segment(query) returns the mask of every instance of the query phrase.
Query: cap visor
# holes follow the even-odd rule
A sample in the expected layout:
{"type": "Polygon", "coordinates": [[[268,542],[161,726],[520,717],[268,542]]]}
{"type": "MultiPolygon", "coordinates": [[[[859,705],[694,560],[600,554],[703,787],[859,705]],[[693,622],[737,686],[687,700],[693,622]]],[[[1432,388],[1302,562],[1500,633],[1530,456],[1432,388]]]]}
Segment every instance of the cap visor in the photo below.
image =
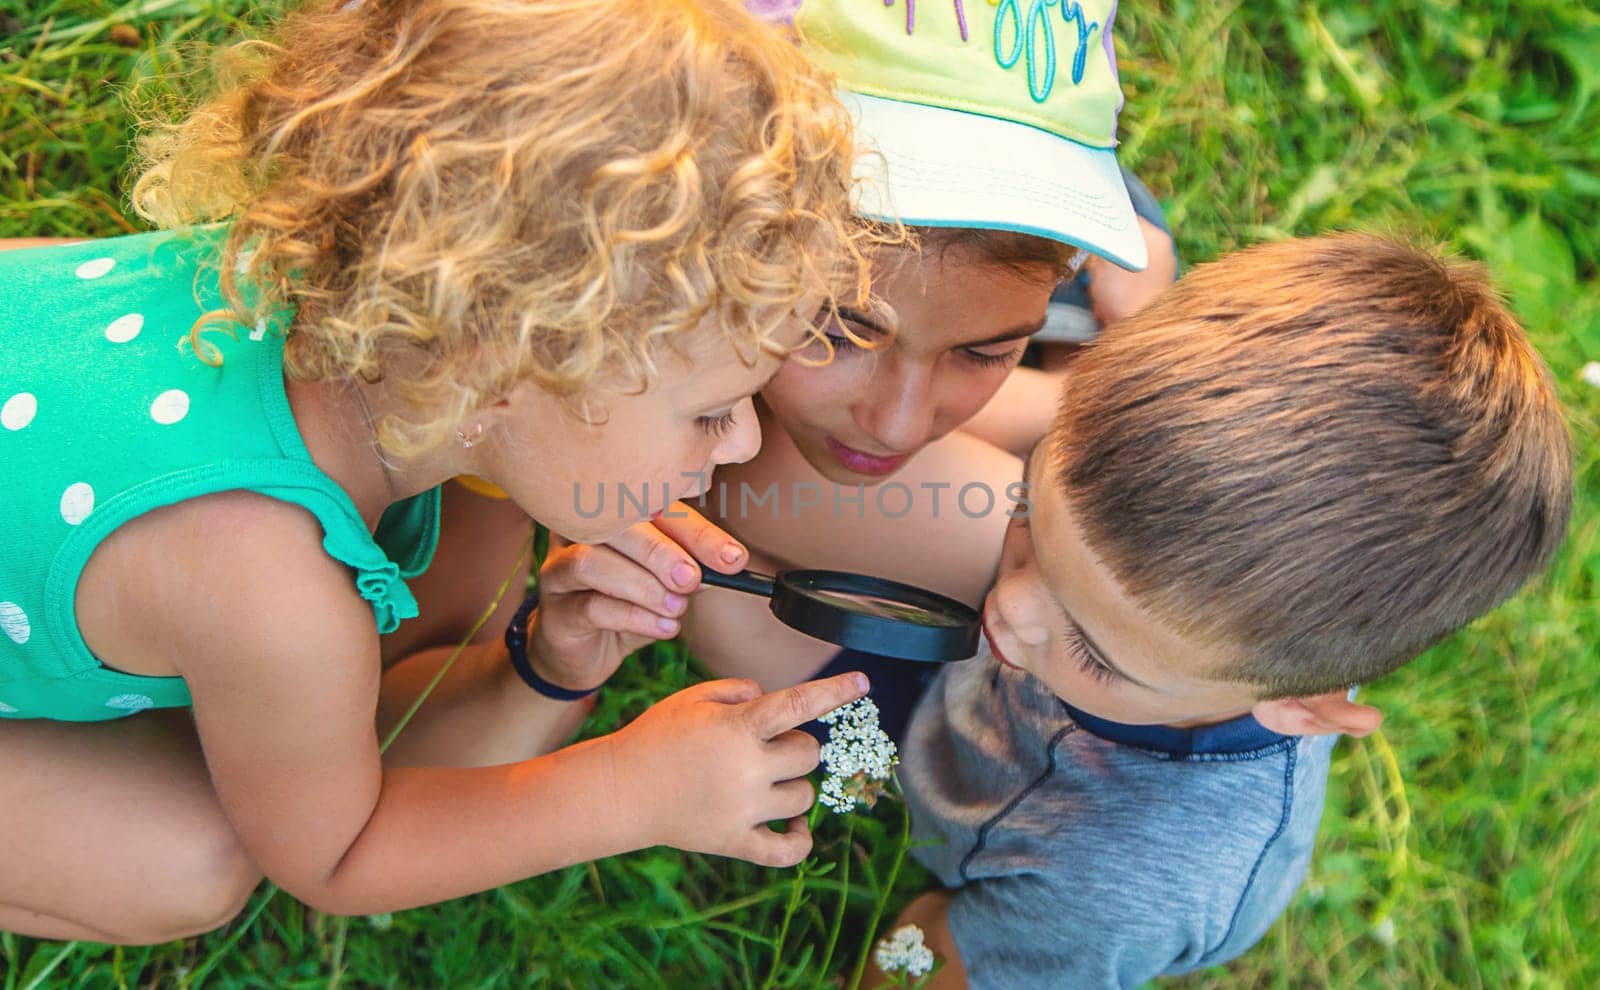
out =
{"type": "Polygon", "coordinates": [[[1077,245],[1130,270],[1141,271],[1148,265],[1146,245],[1113,151],[1089,147],[1032,126],[976,114],[841,91],[839,95],[856,119],[861,152],[857,159],[858,214],[915,225],[1012,230],[1077,245]]]}

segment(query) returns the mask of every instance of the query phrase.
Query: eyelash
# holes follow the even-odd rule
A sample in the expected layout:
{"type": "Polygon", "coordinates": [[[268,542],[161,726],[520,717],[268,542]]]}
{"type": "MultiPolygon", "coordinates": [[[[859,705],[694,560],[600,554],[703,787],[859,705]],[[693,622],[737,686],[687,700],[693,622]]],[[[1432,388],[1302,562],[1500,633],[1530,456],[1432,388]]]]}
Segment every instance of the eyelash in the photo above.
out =
{"type": "Polygon", "coordinates": [[[1081,638],[1074,633],[1068,633],[1063,640],[1069,657],[1079,664],[1080,668],[1091,677],[1104,683],[1111,683],[1117,681],[1117,674],[1094,658],[1081,638]]]}
{"type": "Polygon", "coordinates": [[[710,436],[723,437],[735,424],[735,414],[730,412],[719,416],[712,417],[706,416],[698,417],[697,422],[703,432],[710,436]]]}
{"type": "Polygon", "coordinates": [[[1019,346],[1003,353],[997,354],[987,354],[963,349],[962,353],[970,360],[983,367],[993,367],[1009,365],[1015,361],[1021,354],[1024,348],[1019,346]]]}
{"type": "MultiPolygon", "coordinates": [[[[982,367],[994,367],[1010,365],[1021,355],[1024,347],[1017,347],[1000,354],[990,354],[964,349],[961,352],[966,359],[982,367]]],[[[863,349],[847,337],[827,332],[826,336],[836,352],[849,352],[863,349]]]]}
{"type": "Polygon", "coordinates": [[[859,346],[849,338],[845,336],[828,333],[824,333],[825,336],[834,350],[837,352],[843,352],[861,350],[859,346]]]}

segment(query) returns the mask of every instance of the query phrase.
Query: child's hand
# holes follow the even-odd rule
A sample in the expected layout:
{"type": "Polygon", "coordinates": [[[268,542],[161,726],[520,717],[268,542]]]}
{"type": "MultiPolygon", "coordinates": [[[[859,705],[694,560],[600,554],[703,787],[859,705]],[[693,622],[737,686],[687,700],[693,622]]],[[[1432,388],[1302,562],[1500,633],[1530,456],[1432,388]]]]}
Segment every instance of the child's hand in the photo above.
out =
{"type": "Polygon", "coordinates": [[[650,641],[677,636],[680,618],[687,606],[687,594],[699,586],[701,570],[696,561],[728,574],[743,568],[749,552],[728,534],[680,502],[654,523],[640,523],[603,545],[567,544],[552,534],[552,548],[539,574],[540,604],[530,623],[529,658],[539,676],[563,688],[584,689],[598,686],[611,676],[625,657],[650,641]]]}
{"type": "Polygon", "coordinates": [[[668,696],[611,737],[615,747],[618,793],[628,797],[628,809],[618,813],[640,815],[651,841],[686,850],[741,858],[760,865],[782,867],[798,864],[810,851],[813,841],[805,818],[815,799],[812,783],[804,777],[819,763],[819,743],[796,727],[865,695],[869,686],[865,674],[847,673],[763,695],[754,681],[735,679],[706,682],[668,696]],[[782,834],[767,827],[771,821],[786,821],[782,834]]]}

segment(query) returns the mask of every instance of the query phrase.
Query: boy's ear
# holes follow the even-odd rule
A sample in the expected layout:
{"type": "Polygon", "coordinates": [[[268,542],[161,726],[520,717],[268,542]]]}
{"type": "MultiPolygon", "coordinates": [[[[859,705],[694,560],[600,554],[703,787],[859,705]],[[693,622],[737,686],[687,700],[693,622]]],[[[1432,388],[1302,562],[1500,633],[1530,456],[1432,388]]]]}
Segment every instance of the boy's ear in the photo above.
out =
{"type": "Polygon", "coordinates": [[[1334,691],[1320,695],[1260,701],[1252,709],[1252,714],[1264,728],[1286,735],[1316,735],[1339,734],[1362,737],[1376,730],[1381,724],[1382,716],[1377,708],[1350,702],[1345,691],[1334,691]]]}

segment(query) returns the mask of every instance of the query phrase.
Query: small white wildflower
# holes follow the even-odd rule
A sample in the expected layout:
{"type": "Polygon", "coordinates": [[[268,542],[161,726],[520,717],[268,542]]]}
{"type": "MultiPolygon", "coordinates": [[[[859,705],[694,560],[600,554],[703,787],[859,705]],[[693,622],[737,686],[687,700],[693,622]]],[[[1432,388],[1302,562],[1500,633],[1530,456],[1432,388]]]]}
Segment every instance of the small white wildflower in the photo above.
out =
{"type": "Polygon", "coordinates": [[[1378,943],[1386,948],[1393,948],[1396,943],[1396,935],[1395,924],[1392,916],[1386,916],[1371,927],[1371,935],[1378,943]]]}
{"type": "Polygon", "coordinates": [[[382,913],[378,914],[370,915],[366,919],[371,927],[377,930],[382,931],[390,929],[393,924],[393,917],[392,913],[382,913]]]}
{"type": "Polygon", "coordinates": [[[820,720],[830,726],[828,741],[821,748],[820,758],[828,771],[821,788],[820,801],[836,813],[848,813],[860,805],[873,807],[898,761],[897,748],[879,726],[879,711],[872,699],[862,698],[822,716],[820,720]]]}
{"type": "Polygon", "coordinates": [[[1586,363],[1581,370],[1582,380],[1588,384],[1595,387],[1600,388],[1600,361],[1586,363]]]}
{"type": "Polygon", "coordinates": [[[874,960],[879,968],[887,975],[902,973],[912,978],[918,978],[930,972],[934,963],[934,954],[924,943],[924,932],[915,924],[906,924],[877,943],[874,953],[874,960]]]}

